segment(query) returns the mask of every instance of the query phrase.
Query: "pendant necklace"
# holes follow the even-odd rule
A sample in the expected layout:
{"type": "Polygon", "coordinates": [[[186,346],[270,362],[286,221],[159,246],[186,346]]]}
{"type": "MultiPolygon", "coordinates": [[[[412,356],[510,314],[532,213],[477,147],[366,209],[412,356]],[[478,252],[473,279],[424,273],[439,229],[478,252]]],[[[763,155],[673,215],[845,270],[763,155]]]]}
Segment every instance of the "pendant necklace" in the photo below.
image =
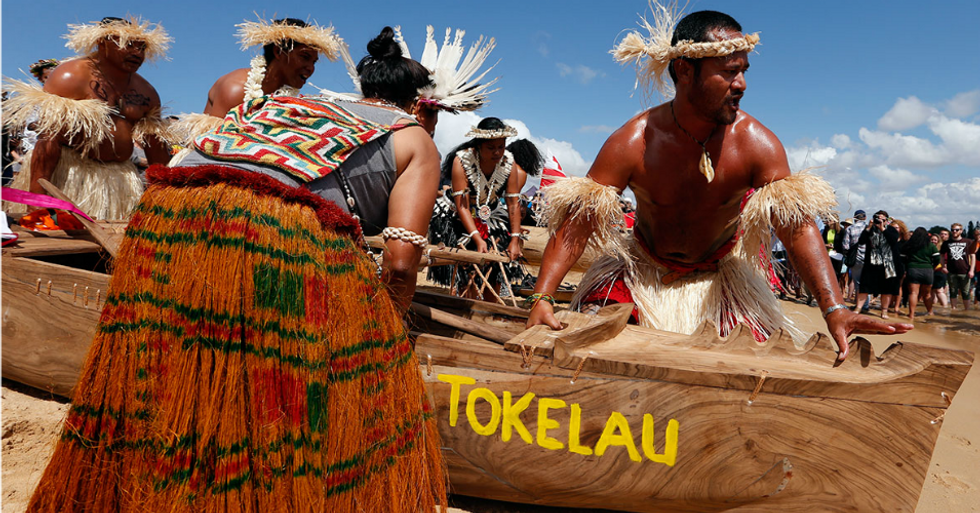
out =
{"type": "Polygon", "coordinates": [[[695,142],[702,147],[702,154],[699,165],[699,170],[705,177],[708,183],[712,182],[715,174],[710,158],[709,154],[706,148],[706,144],[713,134],[718,125],[713,128],[707,137],[703,142],[699,141],[680,124],[674,111],[673,101],[670,102],[671,112],[674,120],[677,127],[695,142]]]}

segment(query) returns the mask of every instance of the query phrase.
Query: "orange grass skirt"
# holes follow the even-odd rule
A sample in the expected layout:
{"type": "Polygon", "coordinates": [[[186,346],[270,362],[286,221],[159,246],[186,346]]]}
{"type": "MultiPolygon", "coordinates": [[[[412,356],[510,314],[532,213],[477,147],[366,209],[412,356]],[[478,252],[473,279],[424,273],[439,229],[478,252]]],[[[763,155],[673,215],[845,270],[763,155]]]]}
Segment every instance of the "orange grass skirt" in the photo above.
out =
{"type": "Polygon", "coordinates": [[[218,166],[170,169],[157,165],[148,171],[150,183],[125,233],[106,302],[59,444],[32,498],[29,511],[256,511],[368,511],[433,511],[436,504],[446,505],[446,483],[430,404],[401,320],[371,261],[354,241],[361,235],[356,222],[337,207],[304,190],[287,187],[267,177],[218,166]]]}

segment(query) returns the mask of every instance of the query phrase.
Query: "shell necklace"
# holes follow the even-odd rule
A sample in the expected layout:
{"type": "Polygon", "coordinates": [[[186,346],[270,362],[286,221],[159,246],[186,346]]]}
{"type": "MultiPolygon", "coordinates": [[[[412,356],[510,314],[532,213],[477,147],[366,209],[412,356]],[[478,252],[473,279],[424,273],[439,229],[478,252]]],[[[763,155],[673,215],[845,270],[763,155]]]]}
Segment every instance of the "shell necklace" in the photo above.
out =
{"type": "Polygon", "coordinates": [[[477,212],[479,218],[485,222],[490,219],[492,211],[489,205],[491,199],[495,197],[495,192],[508,178],[511,172],[513,164],[513,157],[509,151],[505,151],[504,155],[496,166],[488,181],[480,166],[476,148],[471,148],[459,153],[460,160],[468,179],[476,194],[477,212]]]}

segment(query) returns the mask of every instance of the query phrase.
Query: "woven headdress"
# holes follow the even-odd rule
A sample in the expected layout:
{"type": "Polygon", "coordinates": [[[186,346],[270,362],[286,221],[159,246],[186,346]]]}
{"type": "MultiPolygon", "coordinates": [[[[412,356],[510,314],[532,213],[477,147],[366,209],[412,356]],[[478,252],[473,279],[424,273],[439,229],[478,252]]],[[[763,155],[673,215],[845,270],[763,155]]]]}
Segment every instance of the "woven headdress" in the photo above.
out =
{"type": "Polygon", "coordinates": [[[504,128],[498,129],[481,129],[477,127],[472,127],[466,135],[468,137],[478,139],[497,139],[509,137],[516,137],[518,133],[517,129],[513,127],[505,125],[504,128]]]}
{"type": "Polygon", "coordinates": [[[29,69],[30,73],[37,79],[40,80],[43,75],[44,70],[57,67],[59,65],[59,61],[56,59],[41,59],[31,65],[29,69]]]}
{"type": "Polygon", "coordinates": [[[297,26],[282,22],[270,22],[260,18],[254,22],[247,21],[238,25],[238,35],[242,50],[258,45],[263,46],[270,44],[282,44],[290,41],[312,47],[329,60],[336,61],[344,44],[341,38],[334,33],[333,27],[321,27],[314,22],[305,26],[297,26]]]}
{"type": "Polygon", "coordinates": [[[91,22],[87,24],[69,25],[69,33],[63,37],[69,41],[64,45],[80,55],[86,55],[94,52],[99,43],[109,37],[114,38],[121,49],[133,41],[140,41],[146,43],[145,58],[151,61],[165,56],[172,40],[162,26],[131,16],[126,19],[105,18],[100,22],[91,22]]]}
{"type": "MultiPolygon", "coordinates": [[[[457,29],[451,40],[452,29],[447,28],[444,40],[440,49],[435,40],[433,27],[428,25],[426,43],[419,62],[432,73],[433,86],[420,90],[419,93],[423,102],[435,107],[452,112],[461,111],[474,111],[486,104],[488,95],[497,90],[487,90],[497,81],[497,77],[484,84],[479,83],[495,65],[476,75],[495,46],[495,38],[486,39],[481,35],[470,47],[464,56],[463,38],[465,31],[457,29]]],[[[359,78],[355,64],[346,45],[343,45],[341,55],[357,91],[361,91],[359,78]]],[[[399,27],[394,27],[395,37],[402,50],[403,57],[412,59],[410,51],[402,35],[399,27]]],[[[321,90],[321,94],[337,97],[348,97],[361,98],[356,94],[335,93],[327,90],[321,90]]]]}
{"type": "Polygon", "coordinates": [[[672,60],[679,58],[689,58],[694,59],[725,56],[742,51],[752,51],[759,40],[758,32],[738,38],[713,42],[695,42],[688,40],[678,41],[676,45],[670,45],[676,23],[681,17],[677,4],[673,2],[663,5],[651,0],[650,5],[653,12],[653,20],[642,17],[639,25],[648,31],[649,35],[646,39],[638,31],[632,31],[611,51],[616,61],[622,64],[633,64],[637,70],[637,85],[650,86],[667,98],[674,96],[673,84],[664,76],[672,60]]]}

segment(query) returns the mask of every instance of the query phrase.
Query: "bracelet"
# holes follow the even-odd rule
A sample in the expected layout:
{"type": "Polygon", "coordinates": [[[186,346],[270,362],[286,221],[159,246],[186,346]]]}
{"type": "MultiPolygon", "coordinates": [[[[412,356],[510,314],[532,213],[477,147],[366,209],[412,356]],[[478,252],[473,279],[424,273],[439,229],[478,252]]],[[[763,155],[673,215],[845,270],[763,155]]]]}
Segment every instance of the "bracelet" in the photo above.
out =
{"type": "Polygon", "coordinates": [[[555,306],[556,302],[554,297],[550,294],[544,293],[533,293],[526,299],[524,303],[524,307],[530,309],[534,307],[539,301],[545,301],[549,303],[553,306],[555,306]]]}
{"type": "Polygon", "coordinates": [[[452,197],[458,197],[463,195],[467,193],[469,189],[464,188],[464,189],[457,191],[452,191],[451,196],[452,197]]]}
{"type": "Polygon", "coordinates": [[[523,233],[510,233],[510,237],[514,237],[523,238],[523,233]]]}
{"type": "Polygon", "coordinates": [[[479,230],[475,230],[466,235],[469,237],[472,238],[480,233],[479,230]]]}
{"type": "Polygon", "coordinates": [[[522,195],[519,193],[505,193],[504,196],[504,198],[518,198],[522,195]]]}
{"type": "Polygon", "coordinates": [[[420,248],[425,248],[428,242],[426,237],[404,228],[396,227],[387,227],[382,230],[382,235],[385,240],[392,239],[400,240],[404,242],[412,244],[420,248]]]}
{"type": "Polygon", "coordinates": [[[838,310],[843,309],[849,308],[843,304],[835,304],[822,312],[822,316],[826,319],[830,314],[838,310]]]}

